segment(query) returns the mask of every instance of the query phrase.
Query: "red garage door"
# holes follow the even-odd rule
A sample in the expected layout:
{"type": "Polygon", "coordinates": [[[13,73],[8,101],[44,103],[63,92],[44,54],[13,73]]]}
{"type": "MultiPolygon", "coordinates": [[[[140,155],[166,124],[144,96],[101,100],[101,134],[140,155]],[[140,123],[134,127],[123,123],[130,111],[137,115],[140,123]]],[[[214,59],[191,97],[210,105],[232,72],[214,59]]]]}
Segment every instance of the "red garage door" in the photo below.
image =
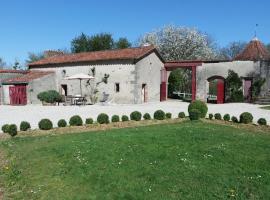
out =
{"type": "Polygon", "coordinates": [[[26,105],[27,103],[27,98],[26,85],[19,85],[17,86],[11,86],[9,87],[10,103],[12,105],[26,105]]]}

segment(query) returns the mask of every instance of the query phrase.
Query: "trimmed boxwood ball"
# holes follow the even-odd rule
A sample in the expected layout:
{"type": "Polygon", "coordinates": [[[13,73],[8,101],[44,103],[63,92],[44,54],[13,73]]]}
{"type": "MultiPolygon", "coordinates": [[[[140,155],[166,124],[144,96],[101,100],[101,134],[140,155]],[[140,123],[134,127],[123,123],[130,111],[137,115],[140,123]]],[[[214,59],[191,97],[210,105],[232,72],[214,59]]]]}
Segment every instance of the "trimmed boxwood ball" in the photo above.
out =
{"type": "Polygon", "coordinates": [[[166,117],[167,119],[171,119],[172,118],[172,114],[168,112],[167,114],[166,112],[166,117]]]}
{"type": "Polygon", "coordinates": [[[267,122],[265,118],[261,118],[256,122],[260,125],[267,125],[267,122]]]}
{"type": "Polygon", "coordinates": [[[186,117],[184,112],[180,112],[178,115],[178,118],[185,118],[186,117]]]}
{"type": "Polygon", "coordinates": [[[210,113],[209,115],[209,119],[212,120],[214,116],[212,116],[214,115],[210,113]]]}
{"type": "Polygon", "coordinates": [[[238,118],[234,116],[232,116],[231,119],[232,122],[237,123],[238,123],[238,118]]]}
{"type": "Polygon", "coordinates": [[[30,129],[31,127],[29,122],[23,121],[20,123],[20,131],[26,131],[30,129]]]}
{"type": "Polygon", "coordinates": [[[66,127],[67,125],[67,124],[66,120],[62,119],[60,119],[57,124],[59,128],[60,127],[66,127]]]}
{"type": "Polygon", "coordinates": [[[117,115],[113,115],[111,121],[114,122],[119,122],[120,121],[120,117],[117,115]]]}
{"type": "Polygon", "coordinates": [[[129,121],[129,117],[127,115],[123,115],[121,118],[121,119],[123,122],[128,121],[129,121]]]}
{"type": "Polygon", "coordinates": [[[82,126],[83,125],[83,121],[81,117],[79,115],[75,115],[71,117],[69,121],[70,126],[82,126]]]}
{"type": "Polygon", "coordinates": [[[165,112],[161,110],[156,110],[158,111],[155,111],[154,115],[154,119],[159,120],[164,120],[166,116],[165,117],[165,112]]]}
{"type": "Polygon", "coordinates": [[[214,116],[215,119],[218,120],[222,120],[222,117],[220,113],[216,113],[214,116]]]}
{"type": "Polygon", "coordinates": [[[92,118],[87,118],[85,122],[85,124],[93,124],[93,122],[94,122],[92,118]]]}
{"type": "Polygon", "coordinates": [[[189,112],[189,116],[190,120],[193,120],[191,121],[195,120],[199,120],[201,115],[201,112],[197,109],[191,109],[189,112]]]}
{"type": "Polygon", "coordinates": [[[53,128],[53,125],[51,120],[47,119],[43,119],[39,122],[38,127],[39,125],[39,129],[44,130],[49,130],[53,128]]]}
{"type": "Polygon", "coordinates": [[[196,101],[191,102],[188,107],[188,111],[189,113],[192,109],[196,109],[199,110],[201,114],[200,113],[200,118],[205,118],[206,114],[207,114],[208,110],[207,104],[205,102],[198,100],[194,100],[196,101]]]}
{"type": "Polygon", "coordinates": [[[135,111],[130,114],[130,119],[136,121],[140,121],[142,117],[142,115],[139,111],[135,111]]]}
{"type": "Polygon", "coordinates": [[[242,123],[247,124],[252,123],[253,119],[253,118],[252,114],[248,112],[245,112],[241,114],[240,117],[240,123],[242,123]]]}
{"type": "Polygon", "coordinates": [[[149,113],[145,113],[143,116],[144,120],[151,120],[151,115],[149,113]]]}
{"type": "Polygon", "coordinates": [[[226,121],[230,121],[230,115],[229,114],[225,114],[223,117],[224,120],[226,121]]]}
{"type": "Polygon", "coordinates": [[[8,130],[9,124],[4,124],[2,127],[3,134],[4,133],[8,133],[8,130]]]}
{"type": "Polygon", "coordinates": [[[8,126],[8,128],[7,133],[12,137],[16,136],[17,134],[17,126],[14,124],[12,124],[8,126]]]}
{"type": "Polygon", "coordinates": [[[108,124],[109,122],[109,116],[107,114],[103,113],[99,114],[97,118],[97,122],[100,124],[108,124]]]}

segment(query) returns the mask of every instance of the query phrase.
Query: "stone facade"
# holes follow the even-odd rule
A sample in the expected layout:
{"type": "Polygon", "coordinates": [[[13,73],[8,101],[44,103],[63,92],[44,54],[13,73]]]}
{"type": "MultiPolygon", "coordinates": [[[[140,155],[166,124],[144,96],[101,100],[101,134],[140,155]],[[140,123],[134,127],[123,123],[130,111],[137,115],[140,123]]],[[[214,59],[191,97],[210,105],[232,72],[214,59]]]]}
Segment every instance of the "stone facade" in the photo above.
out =
{"type": "MultiPolygon", "coordinates": [[[[78,63],[68,64],[56,64],[48,66],[44,66],[36,67],[31,70],[36,70],[55,71],[55,89],[64,95],[62,88],[64,84],[67,88],[67,95],[76,95],[80,94],[80,87],[79,80],[66,80],[65,78],[72,75],[80,73],[88,74],[92,75],[91,69],[95,68],[95,80],[90,82],[93,83],[101,81],[105,74],[109,74],[108,82],[107,84],[101,83],[98,87],[99,93],[99,100],[103,98],[103,93],[109,94],[109,101],[113,103],[128,104],[134,104],[143,103],[144,99],[143,95],[145,94],[147,103],[149,101],[160,101],[160,71],[164,68],[164,64],[157,55],[153,52],[135,63],[131,60],[106,61],[92,62],[82,64],[78,63]],[[120,87],[118,92],[115,87],[120,87]],[[144,86],[145,91],[142,90],[144,86]]],[[[89,96],[91,92],[91,87],[87,86],[86,80],[82,80],[82,95],[87,97],[90,100],[89,96]]],[[[39,80],[39,86],[48,84],[48,81],[44,80],[39,80]]]]}

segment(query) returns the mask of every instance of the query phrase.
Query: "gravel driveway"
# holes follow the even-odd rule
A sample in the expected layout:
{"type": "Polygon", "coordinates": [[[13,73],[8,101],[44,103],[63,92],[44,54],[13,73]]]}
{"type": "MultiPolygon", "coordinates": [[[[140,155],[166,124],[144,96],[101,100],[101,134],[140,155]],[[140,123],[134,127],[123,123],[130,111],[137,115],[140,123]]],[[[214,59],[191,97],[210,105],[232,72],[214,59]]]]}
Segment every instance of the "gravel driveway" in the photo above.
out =
{"type": "MultiPolygon", "coordinates": [[[[59,119],[64,119],[69,120],[70,117],[74,115],[80,115],[84,120],[89,117],[96,119],[97,115],[101,113],[106,113],[111,116],[114,114],[121,115],[129,115],[133,111],[137,110],[143,113],[143,114],[147,112],[153,114],[155,110],[160,109],[164,110],[166,112],[172,112],[173,117],[177,117],[179,112],[183,111],[187,114],[188,103],[177,101],[168,101],[164,102],[159,102],[134,105],[100,105],[78,106],[46,106],[38,105],[16,106],[6,106],[0,105],[0,128],[3,124],[10,123],[14,123],[19,125],[22,120],[30,122],[32,128],[37,128],[39,121],[44,118],[48,118],[53,121],[55,127],[59,119]]],[[[254,117],[254,122],[255,122],[262,117],[267,119],[268,123],[270,123],[270,110],[259,109],[259,105],[248,104],[244,103],[230,103],[228,104],[208,104],[209,113],[215,113],[219,112],[223,115],[227,113],[238,117],[241,113],[247,111],[252,113],[254,117]]]]}

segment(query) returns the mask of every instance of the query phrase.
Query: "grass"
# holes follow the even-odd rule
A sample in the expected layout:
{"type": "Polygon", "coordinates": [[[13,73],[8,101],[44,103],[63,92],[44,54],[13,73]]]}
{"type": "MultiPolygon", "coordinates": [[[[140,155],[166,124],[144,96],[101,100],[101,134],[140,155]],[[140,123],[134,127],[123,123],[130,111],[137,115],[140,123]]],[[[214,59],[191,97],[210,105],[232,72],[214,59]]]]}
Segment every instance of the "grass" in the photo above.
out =
{"type": "Polygon", "coordinates": [[[260,107],[260,108],[268,110],[270,110],[270,106],[262,106],[264,107],[260,107]]]}
{"type": "Polygon", "coordinates": [[[203,122],[184,122],[180,124],[158,125],[144,127],[108,130],[96,132],[62,135],[50,135],[38,137],[24,137],[1,141],[0,150],[8,162],[3,162],[0,171],[0,187],[4,188],[4,198],[9,199],[117,199],[153,199],[157,200],[170,199],[270,199],[270,175],[269,171],[270,161],[270,135],[223,125],[212,124],[203,122]]]}

